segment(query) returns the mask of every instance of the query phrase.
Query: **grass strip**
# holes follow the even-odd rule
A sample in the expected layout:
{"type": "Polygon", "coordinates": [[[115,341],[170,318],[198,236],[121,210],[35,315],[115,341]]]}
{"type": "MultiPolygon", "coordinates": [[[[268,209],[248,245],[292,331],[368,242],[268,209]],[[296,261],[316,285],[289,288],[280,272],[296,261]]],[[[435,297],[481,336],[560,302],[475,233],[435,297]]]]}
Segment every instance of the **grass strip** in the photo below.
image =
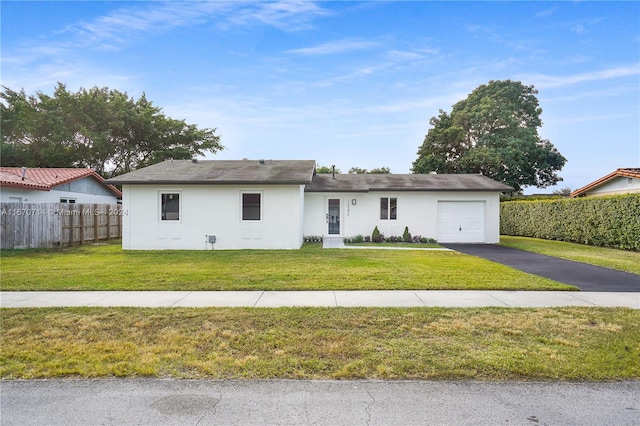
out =
{"type": "Polygon", "coordinates": [[[507,236],[502,235],[500,244],[506,246],[532,252],[609,268],[622,271],[638,274],[640,275],[640,252],[629,251],[564,242],[523,237],[507,236]]]}
{"type": "Polygon", "coordinates": [[[524,290],[570,290],[576,288],[478,258],[454,252],[378,250],[354,250],[324,249],[318,244],[305,245],[299,250],[177,251],[123,251],[118,242],[52,250],[6,250],[1,253],[2,291],[57,290],[323,290],[465,289],[524,290]]]}
{"type": "Polygon", "coordinates": [[[0,348],[0,370],[2,379],[81,377],[169,377],[173,378],[250,379],[286,378],[301,379],[559,380],[600,381],[640,379],[640,310],[597,308],[516,309],[494,308],[472,309],[414,308],[287,308],[267,309],[209,308],[205,309],[73,308],[39,308],[35,309],[3,309],[0,348]]]}

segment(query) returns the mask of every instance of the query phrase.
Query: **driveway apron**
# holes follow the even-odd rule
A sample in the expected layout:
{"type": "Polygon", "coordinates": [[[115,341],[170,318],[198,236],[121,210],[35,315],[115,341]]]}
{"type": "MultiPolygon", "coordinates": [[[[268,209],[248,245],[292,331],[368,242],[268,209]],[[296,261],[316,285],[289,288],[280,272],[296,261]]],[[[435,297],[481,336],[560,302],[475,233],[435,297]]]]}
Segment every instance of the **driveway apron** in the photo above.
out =
{"type": "Polygon", "coordinates": [[[515,268],[522,271],[547,278],[577,287],[584,291],[597,292],[640,292],[640,275],[610,269],[587,264],[524,251],[508,247],[489,244],[442,244],[446,247],[459,252],[475,256],[515,268]]]}

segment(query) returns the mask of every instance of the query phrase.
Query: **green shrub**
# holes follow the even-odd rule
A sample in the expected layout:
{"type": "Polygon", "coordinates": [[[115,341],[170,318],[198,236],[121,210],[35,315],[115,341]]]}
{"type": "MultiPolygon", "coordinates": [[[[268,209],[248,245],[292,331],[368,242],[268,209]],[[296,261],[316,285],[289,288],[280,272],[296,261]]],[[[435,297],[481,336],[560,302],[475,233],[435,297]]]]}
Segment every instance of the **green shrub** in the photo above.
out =
{"type": "Polygon", "coordinates": [[[365,237],[361,235],[354,235],[356,236],[349,237],[345,237],[344,239],[344,243],[350,244],[351,243],[362,243],[365,241],[365,237]]]}
{"type": "Polygon", "coordinates": [[[384,242],[385,240],[385,238],[383,234],[381,234],[376,225],[371,236],[371,241],[374,242],[384,242]]]}
{"type": "Polygon", "coordinates": [[[405,229],[402,238],[404,242],[409,243],[412,241],[412,237],[407,226],[405,229]]]}
{"type": "Polygon", "coordinates": [[[501,235],[522,236],[579,243],[584,244],[640,251],[640,193],[612,196],[569,199],[503,202],[500,207],[501,215],[501,235]]]}

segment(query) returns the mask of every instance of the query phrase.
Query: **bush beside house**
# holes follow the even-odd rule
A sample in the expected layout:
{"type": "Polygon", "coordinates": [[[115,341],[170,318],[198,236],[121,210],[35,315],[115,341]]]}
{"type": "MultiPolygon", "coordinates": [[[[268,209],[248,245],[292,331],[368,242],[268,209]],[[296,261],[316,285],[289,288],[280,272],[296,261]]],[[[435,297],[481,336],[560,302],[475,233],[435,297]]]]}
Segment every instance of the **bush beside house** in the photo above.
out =
{"type": "Polygon", "coordinates": [[[502,202],[500,208],[501,219],[500,224],[501,234],[505,235],[530,237],[579,243],[584,244],[640,251],[640,193],[616,196],[550,200],[522,201],[502,202]]]}

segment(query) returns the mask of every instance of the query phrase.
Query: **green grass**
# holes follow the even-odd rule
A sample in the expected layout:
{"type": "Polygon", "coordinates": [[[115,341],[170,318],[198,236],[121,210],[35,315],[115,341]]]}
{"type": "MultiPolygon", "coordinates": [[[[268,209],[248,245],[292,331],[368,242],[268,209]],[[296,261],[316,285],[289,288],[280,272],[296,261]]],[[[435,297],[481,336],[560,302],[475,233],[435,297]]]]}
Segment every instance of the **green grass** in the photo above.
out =
{"type": "Polygon", "coordinates": [[[574,380],[599,381],[640,379],[640,311],[627,309],[584,308],[528,309],[491,308],[476,309],[404,308],[280,308],[276,309],[224,308],[191,309],[87,308],[44,308],[40,309],[3,309],[0,339],[0,370],[2,379],[77,377],[158,377],[228,379],[232,378],[355,379],[381,379],[574,380]]]}
{"type": "Polygon", "coordinates": [[[570,290],[575,288],[478,258],[454,252],[429,251],[355,250],[324,249],[318,244],[305,245],[301,250],[178,251],[123,251],[118,242],[109,244],[90,245],[59,250],[23,250],[5,251],[1,252],[2,291],[57,290],[301,290],[456,289],[548,290],[570,290]]]}
{"type": "Polygon", "coordinates": [[[558,241],[554,241],[523,237],[505,236],[501,236],[501,245],[537,253],[586,263],[590,264],[633,273],[640,274],[640,252],[627,251],[558,241]]]}

